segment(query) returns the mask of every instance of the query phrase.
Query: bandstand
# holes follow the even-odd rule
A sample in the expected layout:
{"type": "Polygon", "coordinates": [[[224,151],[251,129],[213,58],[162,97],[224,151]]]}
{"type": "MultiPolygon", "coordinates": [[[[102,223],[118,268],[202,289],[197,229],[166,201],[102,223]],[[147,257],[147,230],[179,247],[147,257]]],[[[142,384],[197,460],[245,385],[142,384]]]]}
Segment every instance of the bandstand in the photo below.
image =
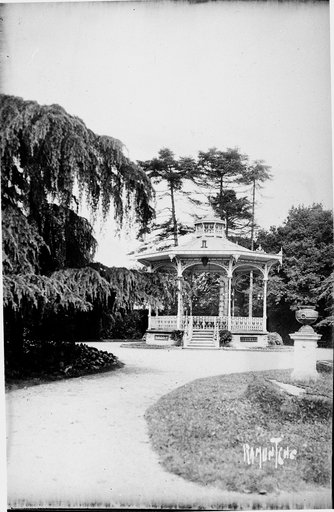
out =
{"type": "Polygon", "coordinates": [[[172,316],[157,313],[153,315],[152,309],[149,305],[148,326],[146,334],[146,344],[171,345],[171,333],[175,330],[184,330],[183,341],[183,348],[219,348],[219,330],[226,329],[232,332],[232,346],[262,346],[267,344],[267,285],[270,269],[276,264],[282,264],[282,250],[277,254],[269,254],[260,249],[252,251],[228,240],[225,234],[225,225],[223,221],[211,216],[199,220],[195,224],[195,231],[187,242],[165,250],[147,251],[136,255],[137,261],[146,266],[149,272],[166,271],[175,271],[178,279],[177,308],[177,314],[172,316]],[[182,281],[185,273],[214,273],[220,275],[219,286],[219,305],[218,316],[199,316],[191,314],[184,306],[182,298],[182,281]],[[234,287],[239,275],[249,275],[250,283],[254,275],[262,275],[262,316],[253,316],[252,295],[250,290],[248,312],[248,316],[234,316],[234,287]]]}

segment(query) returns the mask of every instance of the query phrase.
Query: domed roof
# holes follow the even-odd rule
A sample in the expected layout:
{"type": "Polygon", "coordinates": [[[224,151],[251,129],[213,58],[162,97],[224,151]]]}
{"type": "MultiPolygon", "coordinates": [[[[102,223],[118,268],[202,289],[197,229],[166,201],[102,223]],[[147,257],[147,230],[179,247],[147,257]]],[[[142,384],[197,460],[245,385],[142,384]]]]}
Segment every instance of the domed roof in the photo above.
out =
{"type": "Polygon", "coordinates": [[[199,224],[208,223],[215,223],[224,224],[225,226],[225,221],[211,214],[197,220],[194,224],[195,226],[199,224]]]}
{"type": "Polygon", "coordinates": [[[246,265],[253,263],[264,264],[268,262],[272,262],[282,263],[282,252],[275,254],[269,254],[262,251],[253,251],[235,243],[227,239],[225,232],[225,222],[213,215],[209,215],[200,219],[195,222],[195,233],[180,240],[180,245],[160,250],[142,252],[136,256],[137,261],[145,265],[155,262],[172,261],[175,257],[184,260],[207,257],[212,261],[214,259],[232,259],[236,261],[242,262],[246,265]]]}

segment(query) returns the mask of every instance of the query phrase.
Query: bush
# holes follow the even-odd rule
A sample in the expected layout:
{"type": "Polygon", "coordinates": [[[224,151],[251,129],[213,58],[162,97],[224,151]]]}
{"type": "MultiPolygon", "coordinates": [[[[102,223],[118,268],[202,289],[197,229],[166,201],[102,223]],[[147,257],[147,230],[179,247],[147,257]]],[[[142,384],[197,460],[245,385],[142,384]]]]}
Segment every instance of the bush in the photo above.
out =
{"type": "Polygon", "coordinates": [[[228,330],[224,329],[219,331],[219,343],[220,347],[227,346],[232,340],[232,333],[228,330]]]}
{"type": "Polygon", "coordinates": [[[127,313],[120,314],[116,316],[114,324],[110,334],[112,338],[117,339],[141,339],[144,334],[146,330],[148,325],[147,318],[147,310],[134,310],[127,313]]]}
{"type": "Polygon", "coordinates": [[[276,332],[269,332],[267,336],[268,344],[269,346],[278,345],[283,345],[283,341],[281,336],[276,332]]]}
{"type": "Polygon", "coordinates": [[[7,344],[5,354],[5,367],[7,379],[22,379],[34,377],[53,378],[75,377],[81,375],[107,370],[121,365],[117,358],[111,353],[88,346],[82,343],[78,344],[71,342],[25,340],[23,347],[23,354],[18,362],[15,358],[15,354],[10,353],[10,348],[7,344]]]}
{"type": "Polygon", "coordinates": [[[176,341],[176,346],[181,346],[182,344],[184,332],[183,330],[173,330],[171,334],[171,340],[176,341]]]}

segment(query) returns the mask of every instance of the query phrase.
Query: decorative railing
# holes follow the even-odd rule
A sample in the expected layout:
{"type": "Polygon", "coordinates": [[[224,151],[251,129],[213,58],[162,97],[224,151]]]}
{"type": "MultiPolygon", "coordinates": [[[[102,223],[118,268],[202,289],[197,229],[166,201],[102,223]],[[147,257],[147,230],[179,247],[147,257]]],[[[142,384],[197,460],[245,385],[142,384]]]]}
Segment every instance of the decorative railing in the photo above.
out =
{"type": "Polygon", "coordinates": [[[171,329],[172,330],[177,329],[177,316],[152,316],[150,320],[150,328],[156,330],[167,330],[171,329]]]}
{"type": "MultiPolygon", "coordinates": [[[[181,329],[189,333],[190,325],[192,330],[214,330],[216,334],[220,329],[228,329],[228,316],[184,316],[181,320],[181,329]]],[[[247,317],[231,317],[231,328],[232,332],[239,331],[262,331],[263,329],[264,322],[262,317],[255,317],[251,318],[247,317]]],[[[172,330],[177,329],[177,316],[152,316],[150,320],[150,328],[157,330],[172,330]]]]}
{"type": "Polygon", "coordinates": [[[231,330],[234,331],[262,331],[263,329],[263,318],[261,317],[232,317],[231,320],[231,330]]]}
{"type": "Polygon", "coordinates": [[[227,317],[209,316],[194,316],[193,319],[193,329],[204,329],[202,330],[212,329],[214,330],[217,325],[218,329],[226,329],[227,327],[227,317]]]}

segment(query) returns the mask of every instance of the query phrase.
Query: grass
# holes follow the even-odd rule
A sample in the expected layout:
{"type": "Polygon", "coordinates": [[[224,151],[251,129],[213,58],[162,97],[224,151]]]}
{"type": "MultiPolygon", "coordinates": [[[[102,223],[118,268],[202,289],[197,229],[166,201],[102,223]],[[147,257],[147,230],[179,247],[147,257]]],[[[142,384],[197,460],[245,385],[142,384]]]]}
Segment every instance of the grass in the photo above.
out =
{"type": "Polygon", "coordinates": [[[267,372],[235,374],[196,380],[164,396],[146,412],[151,441],[165,469],[193,482],[235,492],[264,494],[285,492],[316,491],[329,487],[331,472],[330,456],[331,444],[332,375],[324,372],[315,384],[297,383],[306,390],[303,397],[292,397],[283,392],[268,379],[272,379],[291,384],[290,370],[276,370],[267,372]],[[274,459],[259,464],[259,456],[249,465],[244,455],[244,444],[254,448],[275,446],[269,440],[274,437],[283,438],[279,446],[297,450],[296,459],[286,459],[276,468],[274,459]]]}

